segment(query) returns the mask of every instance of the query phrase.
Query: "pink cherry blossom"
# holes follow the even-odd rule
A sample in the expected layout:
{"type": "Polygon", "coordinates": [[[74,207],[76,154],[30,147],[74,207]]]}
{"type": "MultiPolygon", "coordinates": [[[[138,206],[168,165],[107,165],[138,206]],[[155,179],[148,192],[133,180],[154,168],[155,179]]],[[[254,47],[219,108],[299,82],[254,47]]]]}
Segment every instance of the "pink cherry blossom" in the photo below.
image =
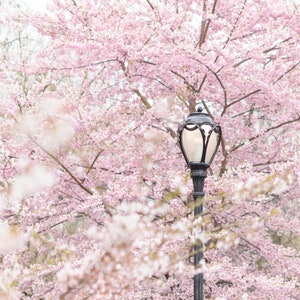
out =
{"type": "Polygon", "coordinates": [[[93,299],[98,300],[193,299],[193,274],[204,272],[204,299],[299,299],[300,204],[299,181],[300,110],[299,91],[299,2],[291,0],[226,0],[129,1],[54,0],[42,11],[27,8],[16,1],[2,1],[0,5],[1,54],[0,111],[1,124],[0,141],[0,299],[93,299]],[[176,140],[177,127],[189,113],[194,112],[198,103],[222,128],[223,135],[220,148],[209,170],[205,185],[204,211],[200,219],[193,218],[192,183],[176,140]],[[204,258],[198,267],[193,266],[193,245],[198,239],[204,243],[204,258]]]}

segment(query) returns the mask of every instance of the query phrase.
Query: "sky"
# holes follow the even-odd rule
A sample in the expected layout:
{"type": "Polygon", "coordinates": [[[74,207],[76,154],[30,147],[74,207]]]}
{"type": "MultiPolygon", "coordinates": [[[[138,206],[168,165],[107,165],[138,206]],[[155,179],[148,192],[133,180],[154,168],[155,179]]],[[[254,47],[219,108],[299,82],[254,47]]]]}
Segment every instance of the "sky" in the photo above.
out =
{"type": "Polygon", "coordinates": [[[34,11],[41,11],[46,10],[46,4],[50,2],[52,0],[19,0],[20,2],[21,3],[27,8],[34,11]]]}

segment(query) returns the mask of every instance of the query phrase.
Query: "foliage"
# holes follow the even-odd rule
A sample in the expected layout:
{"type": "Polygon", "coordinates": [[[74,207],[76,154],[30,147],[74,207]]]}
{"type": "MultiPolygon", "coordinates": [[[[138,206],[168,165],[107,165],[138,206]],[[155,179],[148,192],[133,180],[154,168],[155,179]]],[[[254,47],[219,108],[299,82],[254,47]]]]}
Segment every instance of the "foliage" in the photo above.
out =
{"type": "Polygon", "coordinates": [[[299,3],[283,0],[193,1],[131,0],[125,1],[53,0],[46,12],[34,12],[2,3],[1,24],[1,153],[0,294],[2,299],[192,299],[192,277],[195,272],[205,272],[205,299],[300,299],[299,279],[300,223],[297,213],[299,206],[299,127],[300,122],[299,81],[299,3]],[[189,194],[192,188],[176,139],[177,126],[188,113],[194,111],[196,103],[200,103],[213,119],[221,124],[223,133],[221,148],[210,170],[206,183],[203,216],[195,220],[189,194]],[[193,244],[200,240],[204,244],[205,258],[196,271],[191,261],[193,244]]]}

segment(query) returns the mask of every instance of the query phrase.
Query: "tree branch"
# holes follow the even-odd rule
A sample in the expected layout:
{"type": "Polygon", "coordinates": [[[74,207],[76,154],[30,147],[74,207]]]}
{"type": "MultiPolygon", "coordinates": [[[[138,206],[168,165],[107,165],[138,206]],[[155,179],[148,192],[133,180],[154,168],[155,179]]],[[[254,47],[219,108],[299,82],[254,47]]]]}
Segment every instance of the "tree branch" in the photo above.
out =
{"type": "MultiPolygon", "coordinates": [[[[239,22],[240,16],[241,16],[246,4],[247,0],[245,0],[241,9],[239,12],[239,13],[236,19],[234,25],[233,23],[233,27],[230,32],[228,37],[222,49],[225,49],[231,38],[237,26],[238,20],[239,22]]],[[[215,64],[218,61],[219,57],[219,55],[217,55],[214,61],[215,64]]]]}
{"type": "Polygon", "coordinates": [[[268,165],[280,163],[286,163],[290,161],[288,160],[283,160],[271,161],[272,159],[272,158],[267,161],[268,162],[261,163],[253,164],[253,167],[265,166],[268,165]]]}
{"type": "Polygon", "coordinates": [[[203,0],[202,15],[201,27],[200,31],[200,35],[198,44],[200,49],[201,47],[205,41],[206,36],[207,32],[206,25],[206,15],[207,5],[206,1],[208,0],[203,0]]]}
{"type": "Polygon", "coordinates": [[[227,108],[247,98],[253,95],[254,94],[255,94],[261,91],[261,89],[256,89],[258,90],[253,91],[238,99],[228,104],[227,108]]]}
{"type": "Polygon", "coordinates": [[[279,42],[272,47],[268,49],[263,51],[263,53],[266,53],[271,52],[271,51],[280,49],[280,47],[278,47],[279,45],[284,43],[290,40],[291,38],[292,40],[292,37],[288,37],[290,38],[287,38],[284,40],[280,42],[279,42]]]}
{"type": "Polygon", "coordinates": [[[171,90],[173,89],[159,79],[157,78],[152,77],[139,74],[134,74],[136,75],[131,75],[130,78],[139,77],[140,77],[152,80],[153,81],[158,83],[166,88],[170,90],[171,90]]]}
{"type": "Polygon", "coordinates": [[[175,74],[177,76],[182,79],[183,79],[184,83],[189,86],[193,89],[194,89],[189,83],[185,77],[177,72],[173,70],[171,70],[171,73],[175,74]]]}
{"type": "MultiPolygon", "coordinates": [[[[100,61],[84,65],[77,66],[71,67],[55,68],[50,68],[51,72],[52,71],[57,71],[68,70],[79,69],[95,66],[106,63],[111,62],[116,62],[119,60],[115,59],[109,59],[101,61],[100,61]]],[[[48,70],[49,68],[45,68],[48,70]]]]}
{"type": "Polygon", "coordinates": [[[156,9],[154,7],[149,0],[146,0],[147,4],[148,3],[152,10],[156,9]]]}
{"type": "Polygon", "coordinates": [[[279,81],[290,72],[297,67],[300,63],[300,61],[298,62],[293,66],[289,69],[276,80],[272,83],[274,84],[277,83],[279,81]]]}
{"type": "MultiPolygon", "coordinates": [[[[207,8],[207,4],[206,0],[204,0],[202,10],[202,19],[200,33],[199,40],[196,46],[199,45],[199,50],[201,47],[205,42],[210,24],[211,23],[211,19],[206,19],[207,8]]],[[[217,3],[218,0],[215,0],[213,4],[213,7],[211,13],[214,14],[216,9],[217,3]]]]}
{"type": "Polygon", "coordinates": [[[91,195],[93,195],[93,192],[83,185],[67,167],[57,158],[41,145],[29,134],[27,133],[31,141],[36,145],[44,152],[50,157],[63,168],[76,183],[78,185],[86,192],[91,195]]]}
{"type": "Polygon", "coordinates": [[[141,94],[141,92],[137,89],[133,89],[133,90],[136,94],[137,95],[138,95],[143,103],[147,108],[148,109],[152,108],[151,107],[151,106],[145,96],[141,94]]]}
{"type": "Polygon", "coordinates": [[[235,118],[248,113],[252,113],[252,111],[257,110],[257,111],[263,108],[270,107],[268,106],[264,106],[260,107],[252,107],[248,110],[241,112],[232,116],[231,117],[231,118],[235,118]]]}
{"type": "Polygon", "coordinates": [[[240,237],[241,239],[242,240],[253,247],[254,248],[258,250],[260,253],[261,251],[261,249],[257,246],[250,242],[246,239],[244,237],[240,237]]]}
{"type": "Polygon", "coordinates": [[[244,59],[237,63],[233,66],[235,68],[242,64],[243,63],[252,59],[252,57],[244,59]]]}
{"type": "Polygon", "coordinates": [[[221,116],[223,116],[228,106],[227,103],[227,92],[225,87],[217,73],[212,70],[211,68],[206,65],[206,67],[215,77],[219,83],[223,91],[224,99],[224,108],[221,114],[221,116]]]}
{"type": "MultiPolygon", "coordinates": [[[[93,167],[100,155],[104,150],[102,148],[97,154],[92,163],[89,167],[86,173],[86,177],[88,175],[93,168],[93,167]]],[[[83,184],[84,182],[86,178],[85,177],[82,181],[83,184]]]]}
{"type": "Polygon", "coordinates": [[[231,36],[232,38],[233,33],[235,30],[237,26],[237,24],[245,8],[247,0],[244,0],[243,6],[242,7],[239,12],[237,17],[233,25],[233,27],[223,47],[223,49],[225,49],[230,40],[231,36]]]}
{"type": "Polygon", "coordinates": [[[286,121],[275,126],[269,128],[264,132],[268,132],[270,131],[281,127],[288,124],[293,123],[297,121],[300,121],[300,113],[297,118],[292,120],[286,121]]]}
{"type": "Polygon", "coordinates": [[[228,152],[226,151],[225,144],[225,140],[223,134],[221,137],[221,150],[222,148],[223,159],[221,163],[221,167],[220,169],[219,176],[221,176],[225,173],[226,169],[227,163],[228,152]]]}
{"type": "Polygon", "coordinates": [[[207,74],[206,73],[202,80],[200,84],[198,89],[197,90],[197,91],[199,94],[207,78],[207,74]]]}
{"type": "MultiPolygon", "coordinates": [[[[263,132],[264,134],[271,131],[275,129],[277,129],[285,125],[290,124],[295,122],[300,121],[300,115],[298,115],[298,117],[294,119],[284,122],[283,122],[279,124],[269,128],[263,132]]],[[[228,152],[229,153],[231,153],[243,146],[247,142],[257,139],[262,134],[258,134],[248,139],[246,139],[240,142],[239,144],[232,147],[231,148],[228,152]]]]}

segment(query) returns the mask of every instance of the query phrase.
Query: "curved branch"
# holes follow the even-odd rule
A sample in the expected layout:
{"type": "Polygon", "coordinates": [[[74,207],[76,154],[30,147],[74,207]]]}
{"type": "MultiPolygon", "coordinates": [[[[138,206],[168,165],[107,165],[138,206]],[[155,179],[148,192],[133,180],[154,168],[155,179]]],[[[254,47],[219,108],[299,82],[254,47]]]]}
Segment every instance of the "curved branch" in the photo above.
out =
{"type": "Polygon", "coordinates": [[[228,107],[227,100],[228,102],[227,97],[227,92],[225,87],[217,73],[212,70],[211,68],[206,65],[205,65],[208,70],[213,74],[219,83],[223,91],[224,99],[224,108],[221,114],[221,116],[223,116],[225,112],[228,107]]]}
{"type": "Polygon", "coordinates": [[[191,85],[186,78],[187,77],[185,77],[177,72],[173,70],[171,70],[171,73],[175,74],[177,76],[183,80],[184,81],[184,85],[185,83],[193,92],[197,92],[198,91],[194,88],[195,87],[191,85]]]}
{"type": "MultiPolygon", "coordinates": [[[[269,128],[263,132],[264,134],[275,129],[277,129],[285,125],[300,121],[300,113],[297,118],[287,121],[283,122],[279,124],[269,128]]],[[[238,149],[244,145],[248,142],[249,142],[258,138],[262,134],[258,134],[248,139],[246,139],[242,141],[238,144],[232,147],[231,148],[228,152],[229,153],[231,153],[238,149]]]]}

